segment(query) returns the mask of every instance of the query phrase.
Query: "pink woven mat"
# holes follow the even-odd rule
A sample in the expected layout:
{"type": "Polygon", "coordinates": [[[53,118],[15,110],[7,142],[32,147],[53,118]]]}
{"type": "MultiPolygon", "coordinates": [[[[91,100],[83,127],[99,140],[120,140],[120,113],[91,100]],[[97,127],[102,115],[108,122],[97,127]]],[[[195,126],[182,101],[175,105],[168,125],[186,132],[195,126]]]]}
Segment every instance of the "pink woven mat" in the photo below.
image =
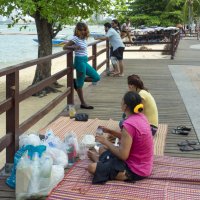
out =
{"type": "Polygon", "coordinates": [[[65,176],[63,180],[52,192],[47,199],[50,200],[69,199],[80,200],[78,199],[85,200],[95,199],[102,200],[106,199],[119,200],[133,200],[137,199],[142,200],[156,200],[154,199],[163,200],[200,200],[200,162],[192,159],[178,158],[163,156],[156,156],[154,162],[154,167],[152,175],[148,178],[138,182],[134,183],[130,183],[119,181],[109,181],[103,185],[91,185],[92,176],[85,169],[90,161],[88,160],[84,160],[77,163],[68,172],[65,176]]]}
{"type": "MultiPolygon", "coordinates": [[[[115,121],[111,119],[107,120],[94,119],[90,119],[86,122],[75,121],[74,119],[70,119],[69,117],[59,117],[59,118],[41,130],[40,131],[41,134],[44,134],[47,129],[52,129],[54,133],[62,139],[64,139],[65,135],[72,131],[76,133],[79,140],[83,140],[82,139],[85,134],[91,134],[95,135],[96,134],[96,130],[99,125],[105,126],[111,129],[120,131],[118,123],[120,122],[116,121],[115,121]]],[[[164,155],[165,142],[167,133],[167,128],[169,127],[165,124],[159,124],[158,129],[158,130],[155,137],[154,135],[154,154],[157,155],[164,155]]]]}

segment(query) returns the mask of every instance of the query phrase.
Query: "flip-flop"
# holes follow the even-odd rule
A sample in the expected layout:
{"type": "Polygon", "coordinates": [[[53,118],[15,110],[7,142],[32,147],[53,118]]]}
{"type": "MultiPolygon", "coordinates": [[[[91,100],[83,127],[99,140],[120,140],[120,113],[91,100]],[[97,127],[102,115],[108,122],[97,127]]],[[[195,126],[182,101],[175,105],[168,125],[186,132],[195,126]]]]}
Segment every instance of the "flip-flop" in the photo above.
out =
{"type": "Polygon", "coordinates": [[[177,144],[179,146],[183,146],[192,145],[196,145],[198,143],[196,141],[192,141],[187,140],[183,141],[177,144]]]}
{"type": "Polygon", "coordinates": [[[188,135],[189,133],[189,132],[184,130],[180,130],[174,129],[172,132],[172,134],[184,135],[188,135]]]}
{"type": "Polygon", "coordinates": [[[187,145],[185,146],[180,147],[180,150],[183,151],[196,151],[200,150],[200,145],[192,146],[187,145]]]}
{"type": "Polygon", "coordinates": [[[180,130],[183,131],[181,130],[186,131],[191,131],[191,128],[185,126],[179,125],[181,126],[177,126],[176,129],[173,130],[180,130]]]}

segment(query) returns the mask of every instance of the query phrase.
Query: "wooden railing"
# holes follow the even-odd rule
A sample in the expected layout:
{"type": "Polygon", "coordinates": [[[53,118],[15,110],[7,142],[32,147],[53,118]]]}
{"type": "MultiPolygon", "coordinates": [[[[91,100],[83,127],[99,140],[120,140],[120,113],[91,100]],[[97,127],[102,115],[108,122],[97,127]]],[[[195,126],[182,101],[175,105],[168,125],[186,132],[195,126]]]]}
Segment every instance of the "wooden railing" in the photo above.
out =
{"type": "Polygon", "coordinates": [[[178,47],[178,46],[180,39],[180,32],[177,32],[171,35],[171,59],[174,59],[175,53],[178,47]]]}
{"type": "Polygon", "coordinates": [[[182,33],[181,36],[181,37],[190,38],[195,38],[196,37],[198,41],[199,39],[199,31],[193,32],[192,32],[188,30],[186,31],[184,32],[186,33],[182,33]]]}
{"type": "MultiPolygon", "coordinates": [[[[19,136],[26,131],[41,119],[55,107],[63,100],[67,97],[67,104],[72,104],[74,103],[73,66],[73,50],[66,50],[55,54],[26,62],[16,65],[0,70],[0,77],[6,77],[6,99],[0,103],[0,114],[6,113],[6,132],[4,136],[0,140],[0,152],[6,148],[6,163],[13,163],[14,154],[18,149],[19,140],[19,136]],[[34,114],[19,125],[19,104],[23,101],[44,88],[56,82],[56,81],[66,75],[67,83],[67,89],[61,94],[54,99],[39,111],[34,114]],[[54,59],[62,56],[66,54],[67,58],[66,68],[49,77],[21,91],[19,89],[19,71],[54,59]]],[[[109,44],[110,43],[106,42],[106,47],[97,52],[98,48],[97,44],[102,43],[100,40],[95,42],[91,43],[87,46],[92,46],[92,55],[89,57],[89,61],[92,60],[92,65],[96,70],[100,69],[104,65],[106,65],[106,68],[109,68],[109,44]],[[97,57],[106,52],[105,59],[101,63],[97,65],[97,57]]]]}
{"type": "Polygon", "coordinates": [[[171,59],[174,59],[175,52],[177,49],[179,43],[180,37],[180,32],[178,31],[172,34],[158,34],[140,35],[135,35],[137,40],[138,37],[143,37],[143,40],[139,41],[129,42],[125,42],[123,43],[127,46],[151,45],[158,44],[164,44],[168,45],[168,48],[160,49],[125,49],[125,52],[164,52],[170,55],[171,55],[171,59]],[[158,37],[159,35],[160,39],[162,36],[164,40],[164,37],[168,38],[169,41],[152,41],[150,38],[154,37],[152,36],[158,37]]]}

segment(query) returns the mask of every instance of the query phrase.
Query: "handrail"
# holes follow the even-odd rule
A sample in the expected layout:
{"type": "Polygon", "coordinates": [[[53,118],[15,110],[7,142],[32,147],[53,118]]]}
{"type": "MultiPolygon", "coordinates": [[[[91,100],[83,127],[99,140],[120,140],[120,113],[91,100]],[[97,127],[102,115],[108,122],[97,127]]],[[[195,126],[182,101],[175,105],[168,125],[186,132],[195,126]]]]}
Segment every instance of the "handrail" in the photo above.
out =
{"type": "MultiPolygon", "coordinates": [[[[14,154],[18,149],[19,140],[19,136],[41,119],[56,106],[63,100],[67,98],[67,104],[71,104],[74,103],[74,90],[73,77],[74,79],[73,70],[73,50],[65,50],[58,53],[53,54],[48,56],[37,59],[32,60],[8,67],[0,70],[0,77],[6,77],[6,99],[0,103],[0,114],[6,113],[6,134],[0,140],[0,152],[6,148],[6,163],[12,163],[14,158],[14,154]],[[44,88],[50,85],[58,80],[66,75],[67,81],[67,87],[65,91],[54,99],[40,110],[31,116],[20,124],[19,121],[19,104],[28,98],[32,95],[40,91],[44,88]],[[39,82],[19,92],[19,71],[35,65],[37,65],[62,56],[66,54],[66,69],[61,70],[55,74],[50,76],[39,82]]],[[[92,55],[88,58],[92,61],[94,69],[100,69],[104,65],[109,66],[109,44],[110,43],[106,42],[106,48],[99,50],[97,44],[102,43],[102,41],[96,41],[89,44],[92,48],[92,55]],[[106,53],[104,61],[97,65],[97,57],[103,53],[106,53]]]]}
{"type": "Polygon", "coordinates": [[[21,63],[7,67],[0,70],[0,77],[4,76],[8,74],[15,73],[13,72],[18,71],[29,67],[35,65],[42,63],[46,61],[54,59],[62,56],[69,53],[69,52],[73,50],[65,50],[60,52],[47,56],[32,60],[21,63]]]}
{"type": "Polygon", "coordinates": [[[166,34],[162,34],[158,35],[154,34],[144,35],[135,35],[138,37],[140,36],[145,38],[141,41],[125,42],[124,41],[125,46],[127,45],[131,46],[140,45],[146,45],[161,44],[165,44],[170,45],[170,48],[168,49],[149,49],[145,50],[141,49],[125,49],[125,52],[134,52],[138,51],[143,52],[167,52],[171,55],[171,59],[174,59],[175,52],[178,46],[180,38],[180,33],[181,32],[177,31],[176,32],[170,35],[170,41],[164,42],[149,41],[148,39],[152,37],[153,36],[166,36],[166,34]]]}

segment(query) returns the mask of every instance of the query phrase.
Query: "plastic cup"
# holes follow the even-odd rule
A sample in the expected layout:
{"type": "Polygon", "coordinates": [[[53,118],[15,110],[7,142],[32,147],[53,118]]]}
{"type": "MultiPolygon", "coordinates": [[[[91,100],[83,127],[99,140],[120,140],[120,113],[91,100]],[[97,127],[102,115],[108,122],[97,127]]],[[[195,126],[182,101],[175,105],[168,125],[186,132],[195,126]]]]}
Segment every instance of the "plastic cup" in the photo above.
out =
{"type": "Polygon", "coordinates": [[[87,150],[88,150],[85,144],[84,143],[80,143],[79,146],[79,158],[82,160],[87,158],[87,150]]]}

